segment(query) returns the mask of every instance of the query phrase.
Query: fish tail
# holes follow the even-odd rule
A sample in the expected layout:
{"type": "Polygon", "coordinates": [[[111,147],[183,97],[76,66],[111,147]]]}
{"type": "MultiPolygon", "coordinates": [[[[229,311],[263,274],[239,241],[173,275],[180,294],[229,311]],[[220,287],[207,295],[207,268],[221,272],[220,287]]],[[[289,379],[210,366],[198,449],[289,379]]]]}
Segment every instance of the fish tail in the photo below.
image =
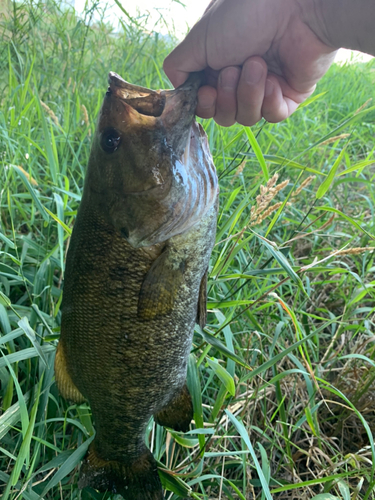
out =
{"type": "Polygon", "coordinates": [[[91,487],[100,491],[112,491],[110,492],[121,494],[125,500],[164,500],[164,497],[155,459],[152,454],[148,449],[141,455],[132,462],[128,462],[110,461],[100,458],[96,452],[93,443],[90,448],[81,468],[79,483],[79,488],[91,487]]]}

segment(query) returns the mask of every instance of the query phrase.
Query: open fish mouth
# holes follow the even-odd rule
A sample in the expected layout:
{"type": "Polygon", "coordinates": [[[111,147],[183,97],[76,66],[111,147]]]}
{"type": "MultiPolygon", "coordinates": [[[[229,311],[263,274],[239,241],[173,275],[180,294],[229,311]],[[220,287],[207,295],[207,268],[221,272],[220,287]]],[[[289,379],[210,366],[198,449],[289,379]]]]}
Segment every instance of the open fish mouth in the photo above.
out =
{"type": "Polygon", "coordinates": [[[107,92],[112,93],[126,102],[134,108],[138,112],[145,115],[157,117],[161,115],[165,106],[166,96],[160,91],[156,91],[143,87],[131,84],[125,80],[115,72],[110,72],[108,78],[109,87],[107,92]]]}
{"type": "Polygon", "coordinates": [[[159,117],[163,114],[167,101],[169,102],[174,95],[180,96],[184,93],[183,97],[185,101],[184,105],[186,105],[186,101],[190,101],[194,108],[190,111],[194,112],[196,104],[196,94],[203,81],[203,73],[192,73],[186,82],[177,89],[169,90],[154,90],[144,87],[132,84],[126,81],[115,72],[110,72],[108,76],[109,87],[107,92],[112,93],[133,107],[137,112],[147,116],[159,117]]]}

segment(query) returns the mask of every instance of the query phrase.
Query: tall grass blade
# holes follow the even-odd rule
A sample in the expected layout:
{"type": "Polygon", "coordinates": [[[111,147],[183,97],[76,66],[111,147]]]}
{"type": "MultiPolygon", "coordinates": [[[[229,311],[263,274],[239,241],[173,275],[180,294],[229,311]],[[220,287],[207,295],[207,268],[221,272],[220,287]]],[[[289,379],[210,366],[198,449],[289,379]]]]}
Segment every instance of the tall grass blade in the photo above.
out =
{"type": "Polygon", "coordinates": [[[224,385],[227,391],[233,396],[235,395],[235,386],[233,378],[228,372],[225,368],[220,365],[217,360],[213,359],[207,358],[207,362],[214,372],[224,385]]]}
{"type": "Polygon", "coordinates": [[[48,222],[49,218],[43,206],[40,201],[38,196],[36,192],[23,172],[16,165],[12,165],[12,167],[17,173],[20,177],[23,183],[29,192],[33,200],[45,221],[48,222]]]}
{"type": "Polygon", "coordinates": [[[345,146],[341,151],[329,172],[326,178],[323,182],[319,187],[316,193],[316,197],[317,199],[321,199],[326,193],[330,187],[333,181],[336,174],[338,168],[341,164],[344,155],[346,150],[345,146]]]}
{"type": "Polygon", "coordinates": [[[267,481],[265,477],[261,466],[258,461],[253,447],[251,443],[247,432],[242,422],[239,421],[229,410],[225,410],[225,412],[245,443],[249,450],[255,465],[262,487],[264,495],[267,500],[272,500],[272,498],[267,481]]]}
{"type": "Polygon", "coordinates": [[[35,332],[30,326],[29,322],[27,317],[23,317],[22,319],[18,321],[18,326],[22,329],[29,339],[33,345],[38,355],[41,359],[45,366],[48,366],[48,364],[46,356],[44,352],[43,351],[41,346],[37,340],[35,332]]]}
{"type": "Polygon", "coordinates": [[[94,439],[95,435],[93,435],[81,444],[65,461],[61,466],[56,474],[52,478],[45,487],[41,495],[42,497],[46,495],[49,491],[63,479],[78,465],[87,452],[89,446],[94,439]]]}
{"type": "Polygon", "coordinates": [[[196,326],[195,331],[208,343],[228,358],[234,361],[248,370],[252,369],[242,358],[234,353],[230,350],[218,339],[213,335],[208,332],[203,330],[197,325],[196,326]]]}
{"type": "MultiPolygon", "coordinates": [[[[188,365],[187,382],[188,388],[192,398],[194,413],[194,417],[196,428],[204,428],[202,398],[200,383],[200,379],[195,357],[192,353],[189,357],[188,365]]],[[[200,447],[203,449],[205,441],[204,435],[199,434],[198,436],[200,447]]]]}
{"type": "Polygon", "coordinates": [[[334,213],[338,215],[347,221],[352,225],[364,233],[370,238],[375,241],[375,236],[368,232],[353,219],[339,210],[332,207],[326,206],[322,206],[324,207],[314,207],[314,210],[330,212],[334,213]]]}
{"type": "Polygon", "coordinates": [[[269,174],[267,166],[262,152],[257,140],[252,131],[250,127],[245,127],[245,132],[247,136],[249,143],[251,146],[257,158],[262,170],[264,178],[266,182],[269,180],[269,174]]]}
{"type": "Polygon", "coordinates": [[[277,249],[272,245],[266,239],[254,232],[255,236],[259,239],[260,243],[268,249],[271,254],[277,261],[285,271],[290,278],[294,282],[306,293],[304,289],[303,284],[301,279],[295,272],[282,252],[277,249]]]}
{"type": "Polygon", "coordinates": [[[30,451],[30,447],[33,433],[38,406],[42,381],[38,385],[38,390],[34,404],[32,408],[30,419],[26,434],[24,438],[18,455],[8,483],[4,493],[2,497],[3,500],[7,500],[9,496],[12,486],[16,485],[20,475],[23,466],[26,460],[27,464],[30,451]]]}

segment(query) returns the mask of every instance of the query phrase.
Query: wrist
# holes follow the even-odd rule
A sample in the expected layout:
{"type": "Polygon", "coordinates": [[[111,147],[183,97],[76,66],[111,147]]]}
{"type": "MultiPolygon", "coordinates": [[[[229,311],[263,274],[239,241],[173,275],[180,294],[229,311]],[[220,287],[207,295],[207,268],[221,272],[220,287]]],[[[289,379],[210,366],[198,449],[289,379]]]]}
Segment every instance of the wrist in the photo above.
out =
{"type": "Polygon", "coordinates": [[[334,49],[338,49],[342,47],[369,53],[375,56],[375,38],[374,34],[375,16],[374,0],[333,0],[297,0],[302,12],[302,19],[322,42],[334,49]]]}

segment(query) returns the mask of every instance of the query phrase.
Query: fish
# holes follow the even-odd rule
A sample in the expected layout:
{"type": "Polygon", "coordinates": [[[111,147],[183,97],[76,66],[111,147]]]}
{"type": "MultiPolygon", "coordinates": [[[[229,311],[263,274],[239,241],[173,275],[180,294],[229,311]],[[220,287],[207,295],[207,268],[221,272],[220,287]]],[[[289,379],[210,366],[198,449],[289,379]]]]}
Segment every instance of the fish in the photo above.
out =
{"type": "Polygon", "coordinates": [[[60,394],[72,403],[89,402],[96,433],[81,467],[78,486],[121,494],[125,500],[160,500],[164,498],[156,461],[145,442],[145,431],[152,416],[159,425],[186,433],[193,416],[192,400],[186,383],[187,365],[195,323],[206,324],[207,278],[209,262],[215,239],[218,207],[218,179],[205,132],[194,116],[202,75],[194,74],[178,89],[156,91],[128,83],[113,71],[108,78],[109,86],[100,111],[89,158],[82,197],[67,253],[62,302],[61,332],[55,359],[55,378],[60,394]]]}

